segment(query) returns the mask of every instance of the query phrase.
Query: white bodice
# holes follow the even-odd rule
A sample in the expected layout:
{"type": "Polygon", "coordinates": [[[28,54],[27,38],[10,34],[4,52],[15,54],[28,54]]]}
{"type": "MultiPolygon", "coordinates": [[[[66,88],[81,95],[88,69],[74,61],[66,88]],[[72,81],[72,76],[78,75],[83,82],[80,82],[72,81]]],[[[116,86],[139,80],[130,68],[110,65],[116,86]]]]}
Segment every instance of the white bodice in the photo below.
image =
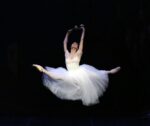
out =
{"type": "Polygon", "coordinates": [[[72,58],[68,55],[70,54],[65,54],[65,58],[66,66],[68,70],[68,71],[73,70],[74,70],[78,69],[81,57],[80,55],[77,55],[72,58]]]}

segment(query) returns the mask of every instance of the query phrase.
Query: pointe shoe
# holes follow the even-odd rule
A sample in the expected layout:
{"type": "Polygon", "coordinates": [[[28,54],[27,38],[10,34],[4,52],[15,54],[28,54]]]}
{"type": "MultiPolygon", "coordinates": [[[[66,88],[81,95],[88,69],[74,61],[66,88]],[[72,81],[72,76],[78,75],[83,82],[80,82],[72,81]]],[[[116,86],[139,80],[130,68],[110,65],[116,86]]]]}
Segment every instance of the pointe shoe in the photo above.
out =
{"type": "Polygon", "coordinates": [[[43,71],[43,67],[39,65],[35,64],[31,65],[35,67],[41,72],[43,71]]]}
{"type": "Polygon", "coordinates": [[[118,72],[119,70],[120,72],[121,67],[117,67],[115,68],[110,70],[109,72],[110,74],[114,74],[118,72]]]}

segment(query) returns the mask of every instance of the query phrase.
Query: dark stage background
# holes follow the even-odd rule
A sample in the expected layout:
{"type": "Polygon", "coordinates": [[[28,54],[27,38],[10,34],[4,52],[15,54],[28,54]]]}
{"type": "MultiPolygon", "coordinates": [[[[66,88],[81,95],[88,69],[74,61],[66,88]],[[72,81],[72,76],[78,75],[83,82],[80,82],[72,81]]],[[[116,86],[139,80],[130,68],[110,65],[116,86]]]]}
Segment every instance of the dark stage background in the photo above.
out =
{"type": "MultiPolygon", "coordinates": [[[[150,94],[149,63],[149,53],[148,55],[150,35],[150,25],[149,14],[150,10],[148,1],[140,0],[122,0],[124,1],[108,0],[103,1],[95,0],[58,0],[52,1],[44,0],[42,1],[9,1],[1,2],[0,6],[1,10],[1,21],[0,25],[1,35],[0,39],[1,43],[0,54],[1,59],[0,66],[1,74],[0,91],[0,116],[25,116],[72,117],[83,117],[95,118],[100,117],[104,118],[125,117],[134,117],[149,118],[150,106],[150,94]],[[31,66],[34,62],[43,66],[60,67],[65,67],[63,48],[63,41],[66,31],[76,25],[80,25],[81,23],[85,24],[86,30],[84,51],[81,63],[85,63],[94,66],[99,69],[110,69],[117,66],[121,66],[122,70],[115,75],[111,75],[108,89],[100,99],[100,104],[88,107],[83,106],[80,101],[67,101],[58,99],[47,89],[42,85],[41,74],[31,66]]],[[[78,34],[71,37],[69,42],[76,40],[80,40],[78,34]]]]}

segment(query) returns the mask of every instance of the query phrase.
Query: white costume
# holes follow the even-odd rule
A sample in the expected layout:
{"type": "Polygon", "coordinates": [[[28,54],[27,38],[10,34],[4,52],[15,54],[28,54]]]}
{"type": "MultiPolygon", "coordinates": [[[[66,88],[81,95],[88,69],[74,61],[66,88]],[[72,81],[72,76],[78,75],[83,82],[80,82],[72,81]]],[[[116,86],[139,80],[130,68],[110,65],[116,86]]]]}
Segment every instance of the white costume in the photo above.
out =
{"type": "Polygon", "coordinates": [[[43,74],[43,82],[46,87],[58,97],[62,99],[73,100],[81,100],[83,104],[88,106],[99,102],[99,97],[102,96],[103,93],[106,89],[108,85],[108,72],[104,70],[99,70],[95,68],[92,66],[84,64],[83,65],[79,65],[82,54],[82,53],[79,52],[78,51],[76,56],[72,58],[69,56],[69,52],[67,50],[65,53],[65,57],[66,65],[67,69],[60,67],[58,68],[46,67],[46,70],[53,74],[54,75],[59,76],[63,79],[54,79],[45,74],[43,74]]]}

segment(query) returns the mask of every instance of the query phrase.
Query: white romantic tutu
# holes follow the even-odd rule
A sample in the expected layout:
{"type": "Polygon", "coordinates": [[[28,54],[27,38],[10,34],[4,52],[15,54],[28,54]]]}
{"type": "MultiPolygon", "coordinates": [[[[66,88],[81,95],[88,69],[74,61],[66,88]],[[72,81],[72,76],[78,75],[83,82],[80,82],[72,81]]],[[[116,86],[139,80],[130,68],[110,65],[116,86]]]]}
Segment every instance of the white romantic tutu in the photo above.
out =
{"type": "Polygon", "coordinates": [[[58,97],[62,99],[73,100],[82,100],[83,104],[88,106],[99,102],[99,98],[103,93],[106,89],[108,85],[108,75],[107,71],[103,70],[99,70],[90,65],[82,64],[84,65],[80,65],[76,70],[73,70],[69,71],[64,68],[61,67],[57,68],[46,67],[46,70],[51,72],[52,73],[57,76],[61,76],[63,78],[58,80],[50,78],[50,77],[45,74],[43,74],[43,82],[46,87],[53,93],[58,97]]]}

